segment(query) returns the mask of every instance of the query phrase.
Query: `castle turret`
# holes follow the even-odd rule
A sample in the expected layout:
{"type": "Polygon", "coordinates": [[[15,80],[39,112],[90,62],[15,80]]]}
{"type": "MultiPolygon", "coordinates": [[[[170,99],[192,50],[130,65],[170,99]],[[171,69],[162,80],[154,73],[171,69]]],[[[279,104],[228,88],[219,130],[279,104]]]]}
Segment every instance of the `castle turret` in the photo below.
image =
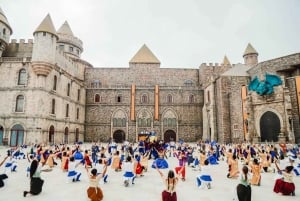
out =
{"type": "Polygon", "coordinates": [[[5,50],[9,43],[10,37],[12,34],[12,30],[4,13],[0,6],[0,57],[1,57],[4,50],[5,50]]]}
{"type": "Polygon", "coordinates": [[[257,64],[258,62],[258,53],[249,42],[248,44],[243,55],[244,61],[245,64],[248,65],[252,66],[257,64]]]}
{"type": "Polygon", "coordinates": [[[61,26],[57,32],[59,39],[57,43],[58,49],[63,52],[67,54],[72,57],[79,58],[80,58],[81,54],[83,51],[83,46],[82,42],[79,38],[75,37],[67,21],[66,20],[62,26],[61,26]]]}
{"type": "Polygon", "coordinates": [[[42,75],[47,76],[53,67],[55,63],[56,47],[56,43],[58,39],[54,26],[51,19],[50,15],[48,14],[34,32],[33,34],[34,36],[34,40],[32,56],[32,62],[33,68],[36,74],[38,75],[42,75]]]}

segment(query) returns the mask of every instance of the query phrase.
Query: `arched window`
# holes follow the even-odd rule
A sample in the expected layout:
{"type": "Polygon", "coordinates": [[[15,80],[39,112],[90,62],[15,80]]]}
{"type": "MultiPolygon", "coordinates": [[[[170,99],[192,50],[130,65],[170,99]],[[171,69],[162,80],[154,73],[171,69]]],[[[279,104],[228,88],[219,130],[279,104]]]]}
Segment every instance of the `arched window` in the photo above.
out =
{"type": "Polygon", "coordinates": [[[141,103],[147,103],[148,101],[148,96],[145,94],[143,94],[141,98],[141,103]]]}
{"type": "Polygon", "coordinates": [[[26,70],[25,69],[21,69],[19,72],[18,81],[18,85],[25,85],[26,83],[26,70]]]}
{"type": "Polygon", "coordinates": [[[18,112],[23,112],[24,110],[24,96],[22,95],[18,95],[16,99],[16,104],[15,111],[18,112]]]}
{"type": "Polygon", "coordinates": [[[167,97],[167,103],[172,103],[173,102],[173,98],[171,94],[170,93],[167,97]]]}
{"type": "Polygon", "coordinates": [[[6,35],[6,30],[7,29],[3,28],[3,35],[6,35]]]}
{"type": "Polygon", "coordinates": [[[95,103],[99,103],[101,99],[101,98],[99,94],[95,94],[95,98],[94,99],[95,103]]]}
{"type": "Polygon", "coordinates": [[[51,114],[55,114],[55,99],[52,99],[51,112],[51,114]]]}
{"type": "Polygon", "coordinates": [[[194,103],[195,102],[195,98],[193,94],[192,93],[189,97],[189,103],[194,103]]]}
{"type": "Polygon", "coordinates": [[[56,91],[57,85],[57,77],[58,76],[54,75],[53,82],[53,90],[56,91]]]}
{"type": "Polygon", "coordinates": [[[68,83],[67,88],[67,96],[70,96],[70,90],[71,86],[70,83],[68,83]]]}

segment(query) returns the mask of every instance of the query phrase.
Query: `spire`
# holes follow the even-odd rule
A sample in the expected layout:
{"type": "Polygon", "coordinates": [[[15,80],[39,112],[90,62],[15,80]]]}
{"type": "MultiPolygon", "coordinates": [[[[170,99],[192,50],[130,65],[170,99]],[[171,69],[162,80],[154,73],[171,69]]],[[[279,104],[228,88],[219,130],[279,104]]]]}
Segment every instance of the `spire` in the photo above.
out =
{"type": "Polygon", "coordinates": [[[74,35],[67,21],[65,21],[63,25],[58,29],[57,34],[62,34],[71,36],[75,36],[74,35]]]}
{"type": "Polygon", "coordinates": [[[47,32],[56,36],[57,36],[56,33],[56,31],[51,18],[50,15],[51,14],[48,14],[37,28],[34,32],[33,34],[35,34],[37,32],[47,32]]]}
{"type": "Polygon", "coordinates": [[[160,62],[157,58],[145,44],[144,44],[131,60],[130,59],[129,63],[145,63],[160,64],[160,62]]]}
{"type": "Polygon", "coordinates": [[[258,53],[249,42],[244,52],[243,56],[250,54],[257,54],[258,56],[258,53]]]}
{"type": "Polygon", "coordinates": [[[12,30],[10,25],[1,7],[0,8],[0,22],[4,23],[10,30],[10,31],[12,35],[12,30]]]}
{"type": "Polygon", "coordinates": [[[229,60],[225,54],[223,61],[223,65],[231,65],[230,61],[229,60]]]}

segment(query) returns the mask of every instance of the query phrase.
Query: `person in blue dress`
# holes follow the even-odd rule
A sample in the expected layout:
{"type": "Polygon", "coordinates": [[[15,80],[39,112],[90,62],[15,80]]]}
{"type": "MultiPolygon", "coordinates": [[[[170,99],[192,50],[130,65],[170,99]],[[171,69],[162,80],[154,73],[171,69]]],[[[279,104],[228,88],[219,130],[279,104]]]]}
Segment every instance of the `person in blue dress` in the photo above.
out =
{"type": "Polygon", "coordinates": [[[164,159],[165,153],[164,154],[165,150],[161,150],[159,151],[155,150],[157,151],[158,155],[158,158],[154,160],[152,166],[150,167],[154,168],[163,169],[167,169],[169,167],[168,162],[164,159]]]}

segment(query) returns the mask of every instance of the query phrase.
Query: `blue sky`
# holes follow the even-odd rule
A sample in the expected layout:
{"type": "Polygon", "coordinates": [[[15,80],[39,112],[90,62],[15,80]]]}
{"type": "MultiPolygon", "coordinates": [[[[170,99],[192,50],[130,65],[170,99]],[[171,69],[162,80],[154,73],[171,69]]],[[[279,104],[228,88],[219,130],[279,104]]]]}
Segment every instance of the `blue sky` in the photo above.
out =
{"type": "Polygon", "coordinates": [[[49,13],[57,30],[67,20],[74,34],[83,41],[84,51],[82,58],[97,67],[127,67],[130,60],[144,43],[148,46],[161,62],[161,67],[192,68],[197,68],[203,63],[221,63],[225,54],[229,59],[231,63],[243,63],[242,55],[249,41],[259,53],[259,61],[263,61],[278,57],[300,52],[300,1],[296,0],[195,0],[60,0],[0,0],[2,8],[13,30],[12,39],[26,39],[33,38],[33,32],[48,13],[49,13]]]}

